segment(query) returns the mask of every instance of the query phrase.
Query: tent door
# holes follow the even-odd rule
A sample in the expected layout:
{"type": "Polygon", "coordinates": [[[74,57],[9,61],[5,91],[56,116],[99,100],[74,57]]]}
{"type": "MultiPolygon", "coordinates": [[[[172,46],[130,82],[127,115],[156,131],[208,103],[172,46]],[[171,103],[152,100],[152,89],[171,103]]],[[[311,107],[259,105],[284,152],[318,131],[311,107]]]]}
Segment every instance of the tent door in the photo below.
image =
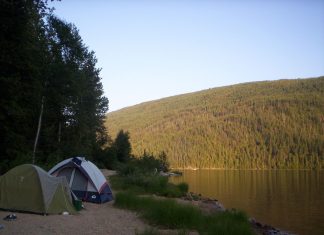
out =
{"type": "Polygon", "coordinates": [[[73,172],[73,180],[71,180],[71,189],[73,190],[85,192],[87,191],[88,179],[86,177],[79,169],[75,168],[73,172]]]}
{"type": "Polygon", "coordinates": [[[69,187],[72,188],[72,184],[74,179],[75,171],[75,167],[72,172],[69,184],[69,187]]]}

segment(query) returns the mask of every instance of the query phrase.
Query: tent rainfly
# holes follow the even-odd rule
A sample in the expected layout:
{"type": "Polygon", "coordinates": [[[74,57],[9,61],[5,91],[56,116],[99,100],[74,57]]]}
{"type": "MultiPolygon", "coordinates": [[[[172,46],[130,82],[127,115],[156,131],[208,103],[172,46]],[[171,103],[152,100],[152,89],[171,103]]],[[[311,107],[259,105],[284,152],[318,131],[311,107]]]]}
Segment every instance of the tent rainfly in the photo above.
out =
{"type": "Polygon", "coordinates": [[[76,212],[72,204],[71,191],[65,177],[54,177],[50,175],[44,170],[37,166],[29,164],[23,164],[12,169],[0,177],[0,208],[3,209],[17,211],[30,212],[44,214],[60,214],[64,212],[68,212],[71,214],[77,213],[76,212]]]}
{"type": "Polygon", "coordinates": [[[102,203],[110,201],[113,199],[112,192],[104,176],[98,168],[92,162],[80,157],[74,157],[62,161],[52,168],[48,173],[54,176],[65,176],[68,182],[70,187],[75,195],[80,199],[84,201],[99,203],[102,203]]]}

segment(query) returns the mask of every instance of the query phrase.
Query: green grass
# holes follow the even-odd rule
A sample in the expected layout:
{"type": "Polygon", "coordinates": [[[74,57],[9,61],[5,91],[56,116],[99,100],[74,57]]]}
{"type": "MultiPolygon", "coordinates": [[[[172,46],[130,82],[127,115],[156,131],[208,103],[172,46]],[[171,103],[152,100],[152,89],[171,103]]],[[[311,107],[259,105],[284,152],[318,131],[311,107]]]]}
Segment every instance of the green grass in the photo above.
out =
{"type": "MultiPolygon", "coordinates": [[[[166,233],[162,233],[158,231],[160,230],[153,228],[148,228],[141,232],[135,232],[136,235],[161,235],[166,233]]],[[[176,233],[179,235],[186,235],[190,233],[186,230],[180,230],[176,233]]]]}
{"type": "Polygon", "coordinates": [[[234,235],[244,235],[253,234],[250,224],[248,223],[248,219],[247,217],[243,212],[239,211],[227,211],[209,216],[205,216],[205,220],[203,224],[203,227],[199,230],[202,231],[204,235],[205,234],[214,234],[225,235],[229,234],[234,235]]]}
{"type": "Polygon", "coordinates": [[[191,206],[179,204],[173,200],[156,200],[149,198],[152,200],[149,208],[145,208],[143,212],[143,217],[155,225],[161,225],[173,229],[186,228],[191,229],[195,229],[198,224],[202,223],[202,219],[201,212],[198,208],[191,206]]]}
{"type": "Polygon", "coordinates": [[[180,197],[186,194],[188,190],[188,186],[185,182],[178,185],[173,184],[168,182],[168,178],[163,176],[150,174],[142,174],[136,173],[138,174],[132,174],[124,176],[120,175],[117,175],[110,178],[112,187],[117,190],[125,190],[129,192],[147,194],[154,194],[162,196],[171,197],[180,197]]]}
{"type": "Polygon", "coordinates": [[[137,232],[134,234],[139,235],[160,235],[159,231],[157,229],[153,228],[148,228],[141,232],[137,232]]]}
{"type": "Polygon", "coordinates": [[[121,192],[116,194],[115,201],[115,206],[120,208],[129,209],[140,213],[143,218],[151,224],[157,226],[162,226],[171,229],[182,229],[183,232],[187,229],[192,230],[196,230],[201,234],[223,234],[234,235],[238,234],[243,235],[253,234],[252,230],[244,213],[237,211],[232,211],[220,212],[210,215],[206,215],[198,208],[190,205],[180,204],[171,199],[157,199],[150,197],[145,197],[137,196],[134,194],[126,192],[121,192]]]}

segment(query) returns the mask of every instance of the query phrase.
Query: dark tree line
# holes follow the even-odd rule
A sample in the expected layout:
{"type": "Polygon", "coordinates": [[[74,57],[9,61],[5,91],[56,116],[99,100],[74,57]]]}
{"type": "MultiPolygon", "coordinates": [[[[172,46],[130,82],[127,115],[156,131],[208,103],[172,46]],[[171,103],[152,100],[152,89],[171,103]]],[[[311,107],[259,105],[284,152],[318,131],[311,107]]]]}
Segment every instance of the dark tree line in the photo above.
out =
{"type": "Polygon", "coordinates": [[[130,133],[121,129],[117,134],[114,140],[109,142],[109,146],[105,148],[102,152],[103,153],[97,161],[106,168],[118,170],[120,174],[124,175],[143,174],[155,174],[159,171],[169,171],[169,164],[166,153],[163,151],[156,155],[155,155],[144,150],[143,154],[135,156],[132,153],[132,147],[130,141],[130,133]]]}
{"type": "Polygon", "coordinates": [[[32,162],[34,147],[35,145],[35,163],[44,166],[50,166],[60,160],[76,155],[82,155],[96,161],[96,156],[102,155],[102,148],[107,142],[108,138],[104,125],[105,115],[108,109],[108,100],[103,94],[103,88],[99,74],[100,70],[96,66],[97,61],[94,52],[89,50],[84,44],[75,26],[56,17],[47,6],[47,1],[39,0],[0,0],[0,138],[0,175],[12,167],[21,163],[32,162]],[[38,127],[39,131],[38,141],[36,137],[38,127]]]}

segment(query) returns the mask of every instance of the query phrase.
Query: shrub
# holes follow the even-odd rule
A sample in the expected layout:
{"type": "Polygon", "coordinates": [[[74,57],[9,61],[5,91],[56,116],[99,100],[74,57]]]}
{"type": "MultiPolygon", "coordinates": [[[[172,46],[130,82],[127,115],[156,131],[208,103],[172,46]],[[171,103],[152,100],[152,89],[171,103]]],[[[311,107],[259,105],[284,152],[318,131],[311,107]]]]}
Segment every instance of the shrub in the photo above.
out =
{"type": "Polygon", "coordinates": [[[184,183],[179,183],[177,186],[182,193],[184,194],[188,192],[189,187],[187,183],[183,182],[184,183]]]}
{"type": "Polygon", "coordinates": [[[146,174],[154,174],[158,172],[156,171],[168,171],[169,164],[168,163],[166,159],[166,154],[163,152],[159,155],[156,158],[154,155],[146,153],[145,151],[142,157],[136,158],[133,157],[128,160],[126,164],[121,164],[119,168],[117,169],[121,175],[128,175],[137,173],[146,174]]]}

